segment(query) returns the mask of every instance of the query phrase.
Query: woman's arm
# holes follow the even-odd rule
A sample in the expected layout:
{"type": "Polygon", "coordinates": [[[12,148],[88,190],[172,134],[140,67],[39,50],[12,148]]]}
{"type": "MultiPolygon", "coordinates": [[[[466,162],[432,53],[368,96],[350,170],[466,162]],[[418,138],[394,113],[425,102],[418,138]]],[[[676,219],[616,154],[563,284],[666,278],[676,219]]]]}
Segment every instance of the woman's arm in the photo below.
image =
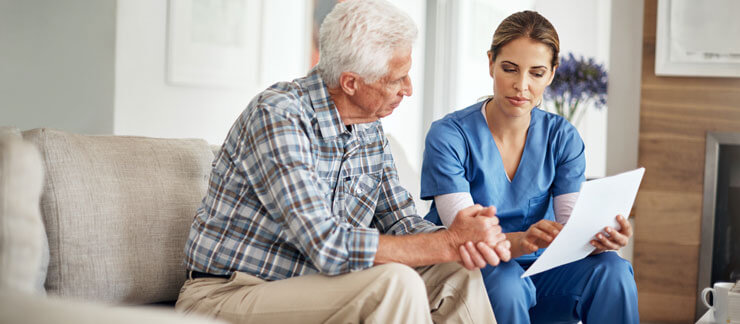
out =
{"type": "Polygon", "coordinates": [[[375,257],[375,264],[382,264],[392,262],[402,263],[413,267],[455,261],[459,262],[469,269],[482,268],[487,264],[496,265],[501,261],[509,261],[509,246],[498,224],[494,207],[485,208],[479,205],[473,205],[461,211],[449,228],[432,233],[422,233],[410,235],[381,235],[375,257]],[[471,259],[471,255],[467,254],[467,246],[473,242],[478,242],[475,251],[475,257],[471,259]],[[464,254],[461,250],[465,250],[464,254]]]}
{"type": "Polygon", "coordinates": [[[556,222],[565,225],[571,214],[580,192],[572,192],[574,193],[562,194],[554,197],[553,206],[555,217],[556,222]]]}
{"type": "MultiPolygon", "coordinates": [[[[472,241],[468,241],[459,246],[460,263],[468,269],[483,268],[486,263],[497,266],[498,262],[492,262],[497,258],[505,262],[510,260],[510,254],[511,242],[504,240],[493,246],[481,241],[477,242],[472,241]]],[[[446,194],[435,196],[434,200],[437,211],[441,221],[446,227],[450,228],[462,210],[474,205],[472,197],[468,192],[455,192],[457,193],[446,194]]]]}
{"type": "MultiPolygon", "coordinates": [[[[531,253],[541,248],[547,247],[557,235],[562,228],[562,224],[545,220],[533,224],[526,232],[515,232],[505,233],[507,240],[511,242],[510,248],[512,258],[531,253]]],[[[434,197],[435,204],[440,218],[444,225],[449,227],[454,220],[458,212],[463,209],[474,204],[472,197],[468,192],[458,192],[449,194],[439,195],[434,197]]],[[[564,215],[569,216],[578,193],[575,193],[575,198],[572,194],[560,195],[567,199],[560,199],[561,203],[565,203],[562,207],[564,215]],[[571,199],[573,200],[572,204],[568,205],[571,199]],[[569,205],[570,209],[566,209],[569,205]]],[[[473,246],[466,246],[467,250],[460,252],[470,254],[475,259],[477,254],[473,246]]]]}
{"type": "MultiPolygon", "coordinates": [[[[619,231],[612,227],[605,227],[603,233],[597,233],[591,243],[596,248],[591,254],[597,254],[609,250],[618,250],[628,244],[633,232],[631,225],[623,216],[618,215],[616,219],[620,227],[619,231]],[[604,235],[605,232],[609,235],[604,235]]],[[[575,192],[554,197],[553,205],[556,222],[563,225],[567,222],[571,214],[579,193],[575,192]]],[[[507,236],[510,241],[515,242],[515,240],[507,236]]],[[[512,250],[512,254],[516,255],[515,251],[512,250]]]]}
{"type": "Polygon", "coordinates": [[[524,232],[515,232],[505,233],[507,238],[511,243],[511,258],[516,258],[520,256],[534,252],[541,248],[547,248],[562,229],[564,225],[552,221],[543,219],[533,224],[524,232]]]}
{"type": "Polygon", "coordinates": [[[434,197],[434,200],[437,211],[441,221],[446,227],[450,227],[459,211],[470,206],[474,205],[472,197],[469,192],[457,192],[453,193],[440,195],[434,197]]]}

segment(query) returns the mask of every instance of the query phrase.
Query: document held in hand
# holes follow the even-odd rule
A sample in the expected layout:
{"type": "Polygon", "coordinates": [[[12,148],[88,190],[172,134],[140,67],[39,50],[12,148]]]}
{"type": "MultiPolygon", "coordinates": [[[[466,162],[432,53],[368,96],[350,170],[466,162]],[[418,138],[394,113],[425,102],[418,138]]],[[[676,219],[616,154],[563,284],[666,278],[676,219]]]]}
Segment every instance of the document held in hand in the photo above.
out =
{"type": "Polygon", "coordinates": [[[616,220],[616,216],[621,214],[626,219],[629,215],[644,173],[644,167],[634,170],[608,177],[589,181],[583,183],[577,200],[568,221],[561,231],[549,246],[521,277],[526,277],[587,257],[595,248],[590,243],[597,233],[602,232],[607,225],[619,230],[620,227],[616,220]]]}

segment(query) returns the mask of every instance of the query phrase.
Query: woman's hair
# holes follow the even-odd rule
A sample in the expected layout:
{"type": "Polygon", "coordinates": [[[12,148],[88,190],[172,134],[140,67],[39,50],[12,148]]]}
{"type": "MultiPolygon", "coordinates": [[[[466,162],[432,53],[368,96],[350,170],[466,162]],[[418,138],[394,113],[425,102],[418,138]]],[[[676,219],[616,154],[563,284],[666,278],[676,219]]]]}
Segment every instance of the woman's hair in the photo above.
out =
{"type": "Polygon", "coordinates": [[[551,68],[558,64],[559,46],[559,40],[558,35],[554,27],[545,17],[534,11],[522,11],[513,14],[504,19],[497,28],[494,33],[490,50],[492,53],[492,60],[495,60],[500,51],[500,49],[510,42],[522,37],[526,37],[544,44],[550,47],[552,51],[551,68]]]}
{"type": "Polygon", "coordinates": [[[320,74],[326,84],[330,87],[337,87],[342,72],[353,72],[358,74],[369,83],[374,82],[388,73],[388,63],[396,49],[406,46],[411,46],[417,36],[418,31],[412,19],[405,13],[385,0],[350,0],[338,4],[325,18],[320,28],[319,35],[319,49],[320,57],[317,66],[320,74]]]}

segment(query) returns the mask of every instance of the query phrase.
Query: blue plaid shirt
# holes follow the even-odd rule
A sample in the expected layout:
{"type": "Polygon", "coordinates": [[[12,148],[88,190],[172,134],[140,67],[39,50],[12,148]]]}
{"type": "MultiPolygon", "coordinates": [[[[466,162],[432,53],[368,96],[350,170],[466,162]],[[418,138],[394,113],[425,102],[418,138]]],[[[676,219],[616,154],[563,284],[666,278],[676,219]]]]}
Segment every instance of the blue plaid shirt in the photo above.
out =
{"type": "Polygon", "coordinates": [[[314,273],[333,275],[370,268],[373,264],[380,233],[397,235],[435,231],[441,228],[419,217],[409,193],[400,186],[395,165],[380,122],[353,125],[349,128],[343,124],[322,80],[315,69],[305,77],[294,81],[275,84],[254,98],[232,127],[213,165],[206,196],[193,221],[185,249],[187,269],[225,276],[235,271],[244,272],[266,280],[276,280],[314,273]]]}

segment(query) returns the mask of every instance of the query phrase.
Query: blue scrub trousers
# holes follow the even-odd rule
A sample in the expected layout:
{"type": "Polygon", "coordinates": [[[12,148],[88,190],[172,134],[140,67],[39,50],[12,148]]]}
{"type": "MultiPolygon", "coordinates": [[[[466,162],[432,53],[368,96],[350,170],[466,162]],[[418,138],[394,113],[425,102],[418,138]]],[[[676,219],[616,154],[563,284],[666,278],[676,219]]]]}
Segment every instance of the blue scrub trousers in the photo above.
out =
{"type": "Polygon", "coordinates": [[[583,324],[596,323],[602,324],[617,323],[621,324],[632,323],[639,324],[639,317],[637,301],[637,291],[632,267],[630,263],[618,256],[616,252],[610,251],[588,257],[527,278],[519,278],[533,261],[519,263],[514,260],[500,264],[496,267],[488,266],[481,270],[492,307],[498,323],[514,324],[519,323],[576,323],[580,320],[583,324]]]}

